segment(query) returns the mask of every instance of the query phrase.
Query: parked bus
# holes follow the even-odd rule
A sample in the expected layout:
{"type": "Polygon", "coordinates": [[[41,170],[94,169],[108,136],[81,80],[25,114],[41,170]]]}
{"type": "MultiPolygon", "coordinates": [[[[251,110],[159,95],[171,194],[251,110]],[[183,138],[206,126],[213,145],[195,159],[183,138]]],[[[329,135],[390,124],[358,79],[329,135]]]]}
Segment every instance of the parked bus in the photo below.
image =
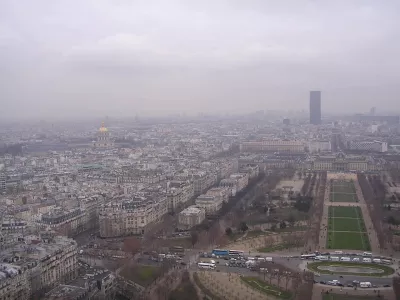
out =
{"type": "Polygon", "coordinates": [[[198,263],[198,267],[200,268],[207,269],[212,269],[212,270],[216,268],[216,265],[211,263],[198,263]]]}
{"type": "Polygon", "coordinates": [[[340,261],[347,262],[348,262],[352,259],[349,257],[342,257],[341,256],[340,261]]]}
{"type": "Polygon", "coordinates": [[[178,254],[184,253],[184,248],[181,246],[172,246],[174,247],[170,247],[169,250],[172,253],[180,253],[178,254]]]}
{"type": "Polygon", "coordinates": [[[303,259],[315,259],[316,255],[317,254],[304,254],[303,256],[302,254],[300,258],[303,259]]]}
{"type": "Polygon", "coordinates": [[[369,282],[360,282],[360,287],[363,288],[368,288],[372,287],[372,284],[369,282]]]}
{"type": "Polygon", "coordinates": [[[229,250],[215,249],[213,251],[212,249],[212,254],[216,256],[228,256],[229,254],[229,250]]]}
{"type": "Polygon", "coordinates": [[[229,255],[232,256],[237,255],[242,256],[244,255],[244,251],[238,250],[229,250],[229,255]]]}

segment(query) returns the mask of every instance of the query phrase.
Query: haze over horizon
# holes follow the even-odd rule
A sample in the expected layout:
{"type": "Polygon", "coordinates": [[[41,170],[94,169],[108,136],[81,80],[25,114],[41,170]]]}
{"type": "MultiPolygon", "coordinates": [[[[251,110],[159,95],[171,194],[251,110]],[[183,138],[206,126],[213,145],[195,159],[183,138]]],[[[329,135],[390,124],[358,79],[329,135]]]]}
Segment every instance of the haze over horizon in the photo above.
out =
{"type": "Polygon", "coordinates": [[[48,0],[26,1],[2,0],[0,4],[0,96],[1,116],[2,120],[52,118],[93,117],[106,115],[123,117],[149,113],[155,114],[177,112],[186,113],[222,111],[231,112],[247,112],[261,109],[308,110],[309,90],[322,90],[322,112],[363,112],[375,105],[379,111],[398,111],[400,89],[397,83],[400,73],[399,63],[400,1],[332,1],[328,2],[306,1],[268,1],[264,0],[242,1],[134,1],[122,0],[52,1],[48,0]]]}

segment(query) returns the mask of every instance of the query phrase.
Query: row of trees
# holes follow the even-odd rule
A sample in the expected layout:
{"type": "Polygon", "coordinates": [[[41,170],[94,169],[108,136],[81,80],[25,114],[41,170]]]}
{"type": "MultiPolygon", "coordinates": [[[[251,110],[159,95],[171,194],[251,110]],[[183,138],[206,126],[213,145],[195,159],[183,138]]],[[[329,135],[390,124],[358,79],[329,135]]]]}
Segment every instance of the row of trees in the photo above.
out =
{"type": "Polygon", "coordinates": [[[382,249],[386,248],[386,244],[390,244],[392,239],[389,229],[384,227],[383,222],[383,215],[382,204],[383,198],[379,198],[385,193],[381,190],[383,186],[379,183],[380,179],[376,175],[376,178],[368,178],[363,174],[357,174],[359,184],[370,215],[371,220],[374,220],[374,228],[375,228],[379,243],[379,247],[382,249]]]}

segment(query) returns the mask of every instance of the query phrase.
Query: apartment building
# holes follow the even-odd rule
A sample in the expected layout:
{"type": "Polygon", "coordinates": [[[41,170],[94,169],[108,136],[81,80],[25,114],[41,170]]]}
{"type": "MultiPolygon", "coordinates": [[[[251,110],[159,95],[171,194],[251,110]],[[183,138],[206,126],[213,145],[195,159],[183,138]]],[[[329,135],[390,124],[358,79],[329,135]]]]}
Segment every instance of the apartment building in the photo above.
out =
{"type": "Polygon", "coordinates": [[[247,164],[245,165],[241,165],[240,170],[239,168],[240,173],[243,173],[248,174],[249,178],[249,180],[255,178],[259,175],[260,171],[260,169],[259,165],[255,164],[247,164]]]}
{"type": "Polygon", "coordinates": [[[207,191],[206,195],[208,195],[216,197],[217,201],[228,202],[229,200],[230,193],[229,188],[221,187],[214,187],[216,188],[212,188],[207,191]]]}
{"type": "Polygon", "coordinates": [[[205,210],[196,206],[189,206],[189,207],[185,209],[181,212],[178,215],[178,226],[182,229],[187,230],[195,226],[200,224],[204,221],[205,217],[205,210]]]}
{"type": "Polygon", "coordinates": [[[213,174],[202,171],[192,175],[192,177],[194,188],[194,195],[198,195],[204,192],[212,186],[217,183],[217,178],[216,174],[213,174]]]}
{"type": "Polygon", "coordinates": [[[194,196],[194,187],[193,183],[186,181],[171,181],[167,183],[167,191],[166,196],[167,194],[168,208],[168,212],[173,212],[177,209],[181,207],[194,196]]]}
{"type": "Polygon", "coordinates": [[[57,285],[68,282],[76,278],[78,269],[77,258],[77,245],[74,240],[60,236],[56,237],[53,232],[47,232],[39,237],[22,241],[10,248],[4,249],[0,252],[0,299],[29,299],[33,298],[42,299],[42,294],[57,285]]]}
{"type": "Polygon", "coordinates": [[[233,174],[228,178],[235,180],[236,182],[236,191],[239,192],[246,188],[249,182],[249,175],[246,173],[235,173],[237,174],[233,174]]]}
{"type": "Polygon", "coordinates": [[[42,215],[42,219],[37,222],[40,227],[50,229],[67,236],[73,236],[85,230],[87,220],[86,213],[82,212],[80,208],[78,208],[67,210],[61,207],[57,207],[47,213],[42,215]]]}
{"type": "Polygon", "coordinates": [[[204,194],[199,196],[198,196],[195,201],[196,207],[204,209],[206,217],[207,216],[214,215],[221,209],[223,201],[221,197],[204,194]]]}
{"type": "Polygon", "coordinates": [[[0,194],[6,193],[6,177],[5,173],[0,170],[0,194]]]}
{"type": "Polygon", "coordinates": [[[114,237],[131,235],[136,234],[144,234],[147,226],[154,222],[159,222],[164,215],[168,212],[168,202],[166,197],[161,195],[157,195],[156,198],[150,198],[135,196],[130,199],[114,200],[100,207],[99,214],[100,236],[103,237],[114,237]]]}

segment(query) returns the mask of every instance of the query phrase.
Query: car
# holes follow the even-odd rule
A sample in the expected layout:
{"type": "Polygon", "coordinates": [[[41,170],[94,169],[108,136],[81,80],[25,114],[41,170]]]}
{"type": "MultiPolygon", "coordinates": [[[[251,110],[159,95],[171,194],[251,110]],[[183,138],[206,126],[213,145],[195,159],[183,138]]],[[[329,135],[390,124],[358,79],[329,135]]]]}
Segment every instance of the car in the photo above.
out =
{"type": "Polygon", "coordinates": [[[383,285],[383,287],[392,287],[388,284],[384,284],[386,285],[383,285]]]}
{"type": "Polygon", "coordinates": [[[341,276],[340,274],[339,278],[343,278],[342,274],[341,276]]]}
{"type": "Polygon", "coordinates": [[[322,284],[326,284],[326,282],[325,281],[321,281],[318,283],[322,284]]]}
{"type": "Polygon", "coordinates": [[[360,282],[361,281],[355,280],[353,280],[353,284],[359,284],[360,282]]]}
{"type": "Polygon", "coordinates": [[[353,284],[347,284],[347,287],[353,287],[353,284]]]}
{"type": "Polygon", "coordinates": [[[229,257],[225,257],[222,259],[226,260],[229,260],[229,257]]]}
{"type": "Polygon", "coordinates": [[[187,263],[183,261],[181,261],[180,264],[185,266],[186,264],[187,266],[187,263]]]}
{"type": "Polygon", "coordinates": [[[344,285],[341,283],[337,283],[337,286],[343,287],[344,285]]]}

